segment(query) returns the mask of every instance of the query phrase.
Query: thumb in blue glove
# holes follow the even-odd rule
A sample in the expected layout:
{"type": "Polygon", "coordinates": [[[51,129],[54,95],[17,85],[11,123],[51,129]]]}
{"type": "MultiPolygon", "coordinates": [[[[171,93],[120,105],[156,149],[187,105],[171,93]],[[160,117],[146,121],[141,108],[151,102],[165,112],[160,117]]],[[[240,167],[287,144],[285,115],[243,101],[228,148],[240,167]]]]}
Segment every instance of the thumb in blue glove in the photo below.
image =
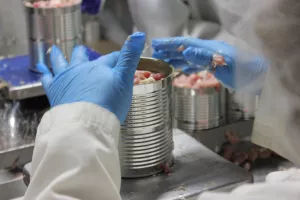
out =
{"type": "Polygon", "coordinates": [[[142,53],[145,43],[145,33],[135,33],[129,37],[122,48],[121,52],[115,52],[101,57],[93,61],[89,61],[87,56],[85,47],[79,46],[74,48],[70,63],[68,64],[59,48],[55,46],[52,47],[51,56],[50,55],[54,76],[44,64],[39,63],[37,66],[39,70],[43,73],[42,82],[44,89],[52,107],[64,104],[79,102],[87,102],[96,104],[106,109],[115,114],[122,124],[125,120],[131,104],[134,75],[142,53]]]}

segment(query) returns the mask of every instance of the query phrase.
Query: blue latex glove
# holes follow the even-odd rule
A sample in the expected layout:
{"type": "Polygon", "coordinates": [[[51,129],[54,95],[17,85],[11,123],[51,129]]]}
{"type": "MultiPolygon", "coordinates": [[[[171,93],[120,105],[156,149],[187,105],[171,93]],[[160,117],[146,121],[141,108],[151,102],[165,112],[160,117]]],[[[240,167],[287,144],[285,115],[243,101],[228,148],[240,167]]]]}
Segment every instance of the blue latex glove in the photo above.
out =
{"type": "Polygon", "coordinates": [[[70,63],[68,64],[60,49],[55,46],[53,46],[50,57],[54,74],[54,76],[44,64],[39,63],[37,66],[39,70],[43,73],[42,82],[44,89],[52,107],[63,104],[66,104],[76,102],[90,102],[105,108],[115,114],[122,124],[124,122],[130,107],[131,103],[133,88],[134,75],[142,53],[145,43],[145,33],[135,33],[129,37],[122,48],[121,52],[115,52],[101,57],[93,61],[89,61],[85,47],[81,46],[74,48],[70,63]]]}
{"type": "Polygon", "coordinates": [[[94,15],[98,14],[101,4],[101,0],[83,0],[81,6],[81,8],[82,12],[87,13],[93,15],[94,15]]]}
{"type": "Polygon", "coordinates": [[[206,69],[202,66],[208,66],[208,70],[212,71],[212,60],[214,54],[218,52],[219,54],[223,56],[227,65],[225,66],[217,66],[214,74],[219,81],[228,88],[235,89],[242,89],[249,83],[256,79],[256,77],[266,73],[267,69],[267,66],[260,57],[253,57],[249,60],[238,60],[235,48],[221,41],[209,40],[203,40],[194,38],[178,37],[173,38],[167,38],[155,39],[151,42],[154,49],[153,57],[164,60],[172,64],[175,68],[182,67],[184,73],[193,73],[206,69]],[[177,50],[183,46],[185,50],[181,52],[177,50]]]}

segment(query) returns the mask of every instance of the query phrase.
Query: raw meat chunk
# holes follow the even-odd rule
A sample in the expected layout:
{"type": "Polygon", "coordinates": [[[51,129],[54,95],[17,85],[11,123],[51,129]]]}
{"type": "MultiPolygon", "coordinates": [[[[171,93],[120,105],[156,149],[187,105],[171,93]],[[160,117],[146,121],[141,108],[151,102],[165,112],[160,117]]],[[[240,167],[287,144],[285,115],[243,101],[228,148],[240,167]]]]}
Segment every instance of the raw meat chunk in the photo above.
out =
{"type": "Polygon", "coordinates": [[[162,80],[164,78],[164,74],[160,73],[153,73],[149,71],[139,70],[138,69],[135,73],[134,78],[134,82],[135,86],[137,84],[143,84],[154,83],[154,82],[162,80]]]}
{"type": "Polygon", "coordinates": [[[173,86],[180,88],[188,88],[197,90],[201,90],[207,88],[213,88],[218,89],[220,88],[220,84],[218,80],[210,73],[206,71],[202,71],[202,72],[196,74],[192,74],[188,76],[187,76],[183,74],[174,79],[173,84],[173,86]]]}

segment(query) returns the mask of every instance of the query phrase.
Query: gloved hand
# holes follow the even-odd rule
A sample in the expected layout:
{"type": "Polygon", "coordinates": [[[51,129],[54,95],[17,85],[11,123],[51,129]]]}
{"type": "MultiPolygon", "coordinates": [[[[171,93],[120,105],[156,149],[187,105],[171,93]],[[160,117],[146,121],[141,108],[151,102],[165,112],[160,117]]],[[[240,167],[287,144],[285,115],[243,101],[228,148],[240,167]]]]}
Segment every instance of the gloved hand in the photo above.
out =
{"type": "Polygon", "coordinates": [[[142,53],[145,43],[145,33],[135,33],[129,37],[122,48],[121,52],[115,52],[101,57],[93,61],[89,61],[86,54],[86,50],[82,45],[74,48],[71,60],[69,64],[67,62],[59,48],[53,45],[50,57],[54,74],[54,77],[47,67],[43,64],[39,63],[37,66],[39,70],[43,73],[42,82],[44,89],[52,107],[63,104],[66,104],[76,102],[90,102],[105,108],[115,114],[122,124],[124,122],[130,107],[131,103],[133,88],[134,75],[142,53]]]}
{"type": "Polygon", "coordinates": [[[83,0],[81,6],[82,13],[83,12],[87,13],[93,15],[99,14],[98,13],[101,6],[101,4],[103,0],[83,0]]]}
{"type": "Polygon", "coordinates": [[[208,66],[208,71],[213,71],[212,63],[213,57],[216,53],[224,57],[226,65],[216,67],[214,74],[219,81],[226,87],[233,89],[241,89],[254,80],[259,76],[267,71],[267,66],[261,57],[251,57],[251,59],[239,59],[235,48],[221,41],[209,40],[203,40],[194,38],[178,37],[173,38],[167,38],[155,39],[151,42],[154,49],[153,57],[164,60],[174,66],[175,68],[182,67],[184,73],[194,73],[205,69],[204,66],[208,66]]]}

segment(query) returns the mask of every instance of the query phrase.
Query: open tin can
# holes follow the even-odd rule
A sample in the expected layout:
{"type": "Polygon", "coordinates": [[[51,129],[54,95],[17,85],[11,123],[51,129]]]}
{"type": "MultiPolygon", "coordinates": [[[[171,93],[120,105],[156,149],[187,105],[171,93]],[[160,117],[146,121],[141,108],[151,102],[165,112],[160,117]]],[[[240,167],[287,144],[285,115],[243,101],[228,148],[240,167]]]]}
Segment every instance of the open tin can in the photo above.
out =
{"type": "Polygon", "coordinates": [[[27,18],[28,30],[28,35],[29,49],[31,61],[29,68],[37,73],[36,64],[39,62],[43,62],[51,68],[50,56],[47,52],[52,45],[56,45],[60,47],[67,59],[70,59],[73,48],[77,45],[82,44],[82,29],[81,0],[75,0],[68,4],[55,7],[51,7],[35,6],[35,0],[24,0],[23,2],[25,9],[27,18]]]}
{"type": "Polygon", "coordinates": [[[144,70],[157,73],[162,73],[166,76],[162,80],[147,84],[141,84],[133,86],[133,95],[131,107],[126,119],[125,123],[121,126],[121,130],[119,142],[119,152],[121,167],[121,173],[123,178],[132,178],[149,176],[163,171],[165,166],[171,166],[173,162],[173,157],[172,153],[173,149],[172,120],[172,78],[173,68],[168,64],[162,61],[150,58],[141,58],[138,68],[138,70],[144,70]]]}
{"type": "MultiPolygon", "coordinates": [[[[217,127],[221,125],[225,124],[226,108],[226,94],[224,88],[220,86],[216,88],[214,87],[202,89],[200,90],[188,88],[182,88],[174,86],[174,122],[176,125],[176,127],[188,133],[194,133],[200,131],[217,127]]],[[[180,76],[181,74],[177,75],[180,76]]]]}

